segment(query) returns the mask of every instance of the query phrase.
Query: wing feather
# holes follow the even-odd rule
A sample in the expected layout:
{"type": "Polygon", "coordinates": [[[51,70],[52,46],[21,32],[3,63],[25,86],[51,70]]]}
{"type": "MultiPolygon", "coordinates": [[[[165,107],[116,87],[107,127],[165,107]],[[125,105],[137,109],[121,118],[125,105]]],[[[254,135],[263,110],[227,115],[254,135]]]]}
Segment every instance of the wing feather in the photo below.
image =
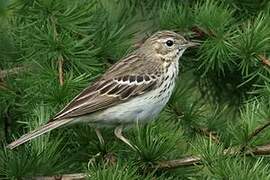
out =
{"type": "Polygon", "coordinates": [[[76,117],[82,116],[102,110],[106,109],[110,107],[127,101],[136,96],[144,94],[152,90],[157,86],[159,86],[160,82],[159,78],[154,74],[159,74],[161,65],[152,66],[157,63],[151,63],[151,59],[148,59],[149,63],[148,68],[145,63],[146,60],[141,55],[137,54],[138,55],[131,54],[114,65],[98,80],[92,85],[91,85],[84,90],[77,96],[61,111],[54,117],[51,121],[76,117]]]}
{"type": "MultiPolygon", "coordinates": [[[[104,85],[103,86],[95,85],[95,89],[91,86],[85,90],[79,95],[59,113],[55,117],[53,120],[71,118],[75,117],[82,116],[108,108],[114,105],[122,103],[137,95],[141,95],[147,92],[152,90],[157,84],[157,79],[152,79],[151,81],[147,81],[139,82],[135,81],[132,83],[125,83],[125,81],[117,81],[113,79],[109,81],[99,83],[104,85]]],[[[128,77],[128,81],[130,77],[128,77]]]]}

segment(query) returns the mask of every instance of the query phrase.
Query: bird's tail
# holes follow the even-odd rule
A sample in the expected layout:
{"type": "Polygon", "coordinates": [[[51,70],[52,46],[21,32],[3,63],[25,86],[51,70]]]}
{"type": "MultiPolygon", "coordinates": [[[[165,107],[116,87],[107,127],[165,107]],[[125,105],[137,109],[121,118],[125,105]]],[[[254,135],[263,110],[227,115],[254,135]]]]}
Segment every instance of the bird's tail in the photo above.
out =
{"type": "Polygon", "coordinates": [[[62,119],[64,120],[60,120],[52,121],[42,126],[37,129],[30,132],[22,136],[18,139],[7,145],[7,148],[12,149],[16,148],[16,147],[37,137],[54,129],[64,125],[73,120],[71,119],[62,119]]]}

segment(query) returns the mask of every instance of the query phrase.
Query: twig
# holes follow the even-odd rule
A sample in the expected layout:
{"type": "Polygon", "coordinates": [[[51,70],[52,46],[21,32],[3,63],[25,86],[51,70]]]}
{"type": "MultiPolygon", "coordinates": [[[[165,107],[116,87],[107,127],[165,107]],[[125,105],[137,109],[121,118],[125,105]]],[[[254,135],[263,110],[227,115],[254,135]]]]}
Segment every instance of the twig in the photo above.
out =
{"type": "Polygon", "coordinates": [[[258,55],[263,64],[269,67],[270,67],[270,60],[268,59],[267,58],[265,55],[258,55]]]}
{"type": "MultiPolygon", "coordinates": [[[[60,56],[59,54],[57,62],[58,64],[58,68],[59,82],[62,87],[64,83],[64,73],[63,68],[64,60],[62,55],[60,52],[60,56]]],[[[57,30],[56,25],[56,20],[52,15],[51,20],[51,21],[53,28],[53,34],[54,42],[55,40],[58,44],[59,40],[58,34],[57,30]]]]}
{"type": "Polygon", "coordinates": [[[200,164],[201,162],[201,158],[200,158],[196,156],[188,156],[180,159],[172,160],[171,160],[160,162],[158,164],[155,168],[162,170],[169,169],[173,169],[179,167],[187,166],[191,166],[196,164],[200,164]]]}
{"type": "MultiPolygon", "coordinates": [[[[198,165],[202,164],[202,160],[200,157],[196,156],[189,156],[179,159],[160,162],[159,163],[156,168],[161,170],[172,169],[180,167],[189,166],[198,165]]],[[[246,152],[244,153],[247,155],[270,155],[270,144],[266,144],[266,145],[257,146],[253,148],[246,152]]],[[[239,153],[241,153],[240,149],[234,148],[227,148],[229,149],[225,149],[223,152],[224,155],[235,155],[239,153]]]]}
{"type": "Polygon", "coordinates": [[[60,85],[63,86],[64,82],[64,79],[63,66],[64,61],[62,55],[59,55],[58,62],[58,66],[59,80],[60,85]]]}
{"type": "Polygon", "coordinates": [[[251,140],[265,129],[270,126],[270,121],[265,124],[260,126],[259,126],[249,135],[248,140],[249,142],[251,140]]]}
{"type": "Polygon", "coordinates": [[[29,68],[25,67],[15,67],[15,68],[4,70],[0,70],[0,80],[1,80],[10,75],[14,75],[19,73],[24,72],[29,68]]]}
{"type": "Polygon", "coordinates": [[[270,144],[265,144],[267,145],[258,146],[252,149],[248,152],[249,154],[260,155],[269,155],[270,153],[270,144]]]}
{"type": "Polygon", "coordinates": [[[30,178],[33,180],[82,180],[86,179],[87,175],[84,173],[76,173],[74,174],[67,174],[56,176],[58,175],[52,176],[42,176],[30,178]]]}

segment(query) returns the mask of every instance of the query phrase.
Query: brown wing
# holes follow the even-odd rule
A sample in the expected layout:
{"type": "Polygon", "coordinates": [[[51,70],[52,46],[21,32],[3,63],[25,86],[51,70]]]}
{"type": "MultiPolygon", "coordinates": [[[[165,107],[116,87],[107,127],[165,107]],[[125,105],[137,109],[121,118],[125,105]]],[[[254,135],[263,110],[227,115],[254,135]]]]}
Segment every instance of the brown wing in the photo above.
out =
{"type": "MultiPolygon", "coordinates": [[[[140,71],[144,68],[137,68],[136,66],[134,70],[129,69],[133,63],[135,58],[138,60],[140,65],[141,60],[136,56],[131,56],[133,57],[128,61],[132,63],[128,65],[126,59],[122,60],[111,68],[109,70],[102,78],[95,83],[84,90],[67,105],[63,110],[58,113],[52,121],[60,119],[64,119],[82,116],[95,112],[106,109],[114,105],[122,103],[127,101],[135,96],[143,94],[150,91],[160,84],[158,76],[152,72],[146,71],[140,71]]],[[[154,69],[152,67],[151,71],[154,69]]]]}

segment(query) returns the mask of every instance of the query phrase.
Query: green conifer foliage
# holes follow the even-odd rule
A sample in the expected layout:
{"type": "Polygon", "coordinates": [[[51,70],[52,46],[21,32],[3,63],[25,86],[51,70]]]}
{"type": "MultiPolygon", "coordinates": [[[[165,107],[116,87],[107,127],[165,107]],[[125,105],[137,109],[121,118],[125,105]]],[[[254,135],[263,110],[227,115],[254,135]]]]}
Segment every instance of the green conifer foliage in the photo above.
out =
{"type": "Polygon", "coordinates": [[[0,138],[1,142],[0,153],[0,179],[26,179],[42,177],[82,173],[85,179],[117,180],[136,179],[252,179],[270,179],[269,155],[270,149],[270,2],[266,0],[140,0],[82,0],[78,1],[66,0],[0,0],[0,138]],[[134,151],[114,137],[112,128],[102,130],[106,145],[100,145],[93,128],[83,125],[65,127],[55,130],[13,150],[6,149],[5,145],[21,135],[43,124],[84,88],[90,84],[114,63],[133,49],[141,40],[156,31],[166,29],[181,33],[189,39],[200,42],[200,46],[187,51],[181,59],[179,78],[174,93],[167,106],[156,120],[146,125],[137,124],[125,132],[130,139],[140,150],[134,151]]]}

